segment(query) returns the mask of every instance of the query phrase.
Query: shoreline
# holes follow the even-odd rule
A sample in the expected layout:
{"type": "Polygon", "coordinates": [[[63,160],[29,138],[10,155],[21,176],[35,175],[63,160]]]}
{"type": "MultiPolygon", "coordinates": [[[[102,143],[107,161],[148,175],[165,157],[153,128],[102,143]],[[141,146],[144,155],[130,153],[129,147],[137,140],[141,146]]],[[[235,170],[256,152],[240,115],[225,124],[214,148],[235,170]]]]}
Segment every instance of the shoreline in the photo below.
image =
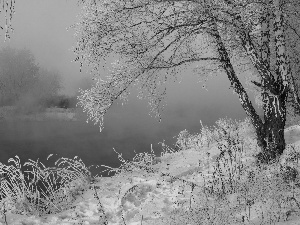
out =
{"type": "Polygon", "coordinates": [[[0,107],[0,122],[3,121],[39,121],[59,120],[72,121],[76,121],[80,120],[78,119],[79,113],[77,108],[48,108],[41,110],[27,113],[21,110],[19,112],[18,109],[14,106],[3,106],[5,107],[0,107]]]}

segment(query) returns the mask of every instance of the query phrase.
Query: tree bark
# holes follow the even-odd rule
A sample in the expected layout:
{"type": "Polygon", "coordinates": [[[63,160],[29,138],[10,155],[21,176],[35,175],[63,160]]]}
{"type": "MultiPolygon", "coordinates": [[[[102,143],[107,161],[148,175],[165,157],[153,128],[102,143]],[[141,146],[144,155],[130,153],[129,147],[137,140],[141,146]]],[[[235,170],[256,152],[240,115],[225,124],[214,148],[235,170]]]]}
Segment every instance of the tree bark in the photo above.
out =
{"type": "MultiPolygon", "coordinates": [[[[266,46],[267,42],[264,43],[266,52],[263,59],[259,57],[253,44],[250,37],[250,31],[243,29],[239,29],[239,35],[243,46],[246,52],[249,56],[253,64],[258,71],[262,78],[261,84],[264,106],[264,121],[259,117],[248,98],[248,96],[236,75],[227,52],[221,38],[217,28],[217,23],[213,22],[211,26],[211,35],[215,38],[221,63],[226,72],[234,90],[238,95],[242,106],[255,128],[258,145],[262,151],[256,155],[256,161],[258,165],[263,164],[269,164],[275,162],[285,149],[284,131],[286,116],[286,109],[285,105],[287,96],[287,81],[286,77],[287,73],[286,67],[284,43],[283,33],[277,32],[276,56],[280,58],[277,61],[278,65],[277,70],[277,80],[275,80],[269,68],[270,68],[269,60],[266,60],[266,54],[270,55],[267,47],[266,46]]],[[[275,28],[282,29],[282,17],[279,13],[274,23],[275,28]]],[[[239,17],[237,19],[237,23],[244,27],[239,17]]]]}
{"type": "Polygon", "coordinates": [[[295,87],[295,81],[293,76],[290,71],[290,83],[289,81],[290,86],[290,90],[292,94],[293,98],[292,103],[293,101],[294,113],[300,115],[300,100],[298,91],[295,87]]]}
{"type": "Polygon", "coordinates": [[[212,22],[211,27],[210,35],[215,38],[217,49],[222,66],[226,72],[234,91],[238,96],[242,106],[249,117],[255,129],[259,147],[264,148],[265,148],[266,144],[265,140],[264,139],[265,135],[265,131],[263,122],[259,116],[256,112],[250,101],[246,92],[239,80],[234,70],[224,44],[219,33],[216,22],[212,22]]]}
{"type": "MultiPolygon", "coordinates": [[[[288,91],[288,84],[287,80],[289,69],[289,65],[287,62],[286,56],[283,20],[282,10],[279,5],[279,0],[273,0],[275,11],[274,25],[275,41],[276,64],[275,71],[278,79],[275,81],[268,67],[268,62],[265,66],[266,58],[258,59],[255,49],[248,34],[244,31],[243,35],[241,35],[244,48],[247,52],[255,66],[262,75],[262,91],[264,106],[264,115],[263,132],[263,136],[259,137],[258,138],[262,151],[256,156],[259,163],[270,163],[278,158],[283,152],[286,146],[284,136],[284,130],[286,118],[286,103],[288,91]]],[[[269,53],[270,56],[270,52],[265,52],[264,57],[269,53]]],[[[264,23],[269,23],[269,21],[264,21],[264,23]]]]}

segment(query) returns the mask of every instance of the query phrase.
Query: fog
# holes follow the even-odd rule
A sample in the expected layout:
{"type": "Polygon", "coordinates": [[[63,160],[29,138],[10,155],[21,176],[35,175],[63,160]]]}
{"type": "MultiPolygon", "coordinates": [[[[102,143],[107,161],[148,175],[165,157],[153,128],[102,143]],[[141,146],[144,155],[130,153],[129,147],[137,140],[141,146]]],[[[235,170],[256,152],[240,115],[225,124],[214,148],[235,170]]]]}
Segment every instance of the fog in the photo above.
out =
{"type": "MultiPolygon", "coordinates": [[[[87,166],[104,164],[113,167],[118,167],[120,163],[117,156],[113,149],[122,154],[123,158],[132,160],[135,153],[151,151],[151,143],[155,154],[159,155],[162,150],[159,142],[165,141],[165,143],[173,148],[176,141],[173,137],[178,135],[180,131],[187,129],[190,133],[201,132],[200,119],[204,125],[211,126],[220,118],[230,118],[238,120],[245,119],[246,115],[239,101],[238,96],[229,89],[230,83],[225,73],[221,72],[215,76],[211,77],[207,83],[207,90],[203,89],[201,83],[197,83],[197,76],[193,75],[189,69],[179,75],[182,79],[182,83],[175,83],[171,82],[167,84],[167,90],[166,105],[162,114],[162,120],[159,124],[158,119],[149,115],[150,109],[146,100],[141,100],[136,97],[138,93],[134,88],[131,92],[128,103],[122,106],[120,101],[116,102],[104,117],[104,129],[100,134],[99,127],[91,122],[87,124],[84,119],[76,122],[59,121],[55,122],[23,122],[17,121],[13,122],[1,121],[0,136],[0,162],[7,164],[7,159],[19,155],[22,164],[30,159],[36,160],[38,158],[47,165],[52,166],[54,161],[61,157],[72,158],[77,155],[87,166]],[[56,158],[47,164],[45,160],[49,154],[57,154],[56,158]]],[[[79,64],[74,63],[75,56],[70,49],[74,45],[73,30],[67,31],[65,27],[72,26],[77,20],[76,16],[80,10],[75,1],[68,1],[54,0],[50,1],[32,0],[16,2],[15,13],[12,23],[15,30],[10,41],[2,42],[5,37],[1,36],[0,48],[7,46],[20,49],[25,47],[32,51],[39,65],[48,68],[57,70],[62,74],[64,85],[63,94],[70,95],[78,95],[78,88],[86,89],[90,87],[90,76],[87,72],[89,68],[84,68],[81,74],[79,70],[79,64]]],[[[252,105],[257,109],[252,94],[248,92],[252,105]]],[[[239,76],[241,83],[245,83],[244,77],[249,71],[239,76]]],[[[101,172],[102,168],[92,169],[93,174],[101,172]]]]}

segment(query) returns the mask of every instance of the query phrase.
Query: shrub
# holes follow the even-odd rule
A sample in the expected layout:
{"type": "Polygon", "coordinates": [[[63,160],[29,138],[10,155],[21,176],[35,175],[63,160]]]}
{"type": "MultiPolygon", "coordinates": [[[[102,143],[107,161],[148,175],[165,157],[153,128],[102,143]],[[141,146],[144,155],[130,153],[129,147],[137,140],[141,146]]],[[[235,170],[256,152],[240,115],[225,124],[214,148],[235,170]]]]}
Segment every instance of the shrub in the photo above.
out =
{"type": "MultiPolygon", "coordinates": [[[[12,210],[16,213],[23,213],[40,216],[46,214],[60,212],[63,210],[67,210],[70,205],[75,199],[74,197],[80,189],[88,188],[89,180],[91,178],[91,174],[81,160],[77,160],[77,155],[74,159],[60,158],[54,163],[59,167],[53,167],[47,168],[41,163],[44,168],[39,167],[38,162],[31,161],[24,163],[24,166],[31,166],[34,170],[22,172],[19,157],[16,156],[17,160],[11,158],[8,162],[13,161],[14,165],[7,166],[0,163],[0,177],[2,177],[0,181],[0,201],[1,207],[12,210]],[[58,166],[66,164],[63,169],[58,166]],[[24,174],[25,172],[27,175],[27,180],[24,174]]],[[[51,153],[47,159],[52,155],[51,153]]]]}

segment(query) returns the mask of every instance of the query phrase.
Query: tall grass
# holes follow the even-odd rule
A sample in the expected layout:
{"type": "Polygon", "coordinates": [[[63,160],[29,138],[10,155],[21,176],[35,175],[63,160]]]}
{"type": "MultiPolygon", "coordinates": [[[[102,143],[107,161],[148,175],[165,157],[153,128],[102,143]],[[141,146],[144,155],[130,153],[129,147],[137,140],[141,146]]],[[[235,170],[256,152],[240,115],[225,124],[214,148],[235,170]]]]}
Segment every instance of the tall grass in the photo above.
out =
{"type": "MultiPolygon", "coordinates": [[[[168,219],[164,221],[167,224],[239,224],[274,224],[280,221],[287,221],[293,212],[299,213],[300,208],[299,199],[299,188],[300,186],[298,173],[299,169],[298,159],[300,155],[293,145],[288,146],[284,154],[278,162],[258,169],[253,162],[253,157],[259,150],[257,144],[250,148],[245,153],[245,144],[249,146],[249,142],[247,143],[245,137],[254,133],[253,128],[248,120],[240,123],[233,123],[232,120],[221,120],[216,122],[218,126],[213,132],[205,128],[206,139],[210,144],[210,140],[216,140],[220,152],[215,159],[212,171],[206,174],[202,174],[205,180],[202,191],[194,195],[199,197],[198,202],[203,203],[187,210],[183,207],[172,211],[168,219]],[[252,158],[252,164],[245,161],[252,158]]],[[[193,135],[187,135],[183,143],[182,149],[192,147],[195,139],[193,135]]],[[[255,142],[254,138],[251,142],[255,142]]]]}
{"type": "MultiPolygon", "coordinates": [[[[55,162],[56,167],[45,168],[45,165],[40,162],[41,166],[40,168],[38,161],[36,162],[30,159],[29,162],[24,163],[24,166],[28,166],[32,167],[32,170],[27,170],[23,172],[18,155],[15,159],[11,158],[8,162],[13,162],[13,165],[8,166],[1,163],[0,166],[1,181],[0,185],[1,211],[11,211],[18,214],[22,214],[42,216],[46,214],[60,212],[67,209],[71,202],[75,200],[75,195],[81,190],[87,189],[91,178],[91,173],[85,166],[81,160],[77,160],[77,156],[73,159],[61,158],[55,162]]],[[[47,159],[52,156],[50,154],[47,159]]]]}

